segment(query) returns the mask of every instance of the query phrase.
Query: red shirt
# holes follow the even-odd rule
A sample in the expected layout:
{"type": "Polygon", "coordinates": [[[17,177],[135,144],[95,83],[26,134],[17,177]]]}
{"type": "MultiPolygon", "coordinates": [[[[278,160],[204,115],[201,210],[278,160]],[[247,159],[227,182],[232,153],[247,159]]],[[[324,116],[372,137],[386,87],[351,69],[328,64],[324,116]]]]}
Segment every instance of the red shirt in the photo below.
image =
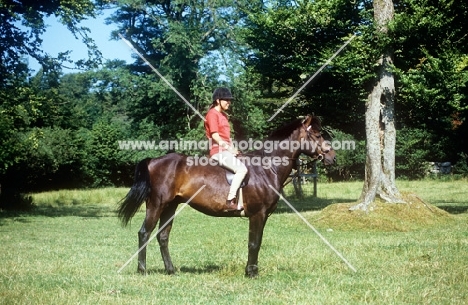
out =
{"type": "Polygon", "coordinates": [[[225,113],[217,111],[215,108],[211,108],[206,115],[205,119],[205,130],[207,138],[211,141],[210,156],[212,156],[220,151],[219,146],[216,142],[212,140],[212,134],[217,133],[220,135],[221,139],[225,141],[230,144],[231,143],[230,136],[230,127],[227,116],[225,113]]]}

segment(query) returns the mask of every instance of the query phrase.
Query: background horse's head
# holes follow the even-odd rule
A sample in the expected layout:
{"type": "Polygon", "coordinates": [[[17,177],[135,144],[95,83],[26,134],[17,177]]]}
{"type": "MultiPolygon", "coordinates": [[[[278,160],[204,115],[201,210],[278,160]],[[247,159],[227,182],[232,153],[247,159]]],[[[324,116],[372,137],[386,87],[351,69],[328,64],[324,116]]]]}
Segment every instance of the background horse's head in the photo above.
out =
{"type": "Polygon", "coordinates": [[[300,140],[305,142],[308,144],[301,147],[301,152],[318,160],[322,160],[325,165],[333,165],[336,159],[336,155],[335,151],[331,148],[331,143],[323,138],[321,131],[322,131],[321,122],[319,118],[311,115],[307,115],[302,121],[302,125],[299,136],[300,140]]]}

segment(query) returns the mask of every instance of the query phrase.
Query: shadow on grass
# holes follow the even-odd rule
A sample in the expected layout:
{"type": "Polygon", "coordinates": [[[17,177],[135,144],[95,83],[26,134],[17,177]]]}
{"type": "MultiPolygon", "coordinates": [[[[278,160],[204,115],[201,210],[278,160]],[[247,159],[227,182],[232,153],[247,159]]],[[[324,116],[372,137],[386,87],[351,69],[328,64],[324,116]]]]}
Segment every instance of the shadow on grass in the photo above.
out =
{"type": "MultiPolygon", "coordinates": [[[[291,197],[289,198],[285,196],[285,198],[294,208],[300,212],[303,211],[319,211],[332,204],[339,203],[344,203],[349,202],[349,198],[341,198],[343,199],[338,198],[326,199],[317,197],[307,196],[300,198],[291,197]]],[[[289,213],[294,211],[286,204],[281,198],[278,203],[278,206],[275,213],[289,213]]]]}
{"type": "MultiPolygon", "coordinates": [[[[197,267],[193,267],[183,266],[179,268],[178,269],[175,274],[180,273],[201,274],[205,274],[212,273],[218,271],[222,269],[222,267],[217,265],[205,265],[207,266],[197,267]]],[[[149,275],[156,274],[167,275],[167,273],[165,269],[159,268],[157,269],[151,269],[147,270],[147,274],[149,275]]]]}
{"type": "Polygon", "coordinates": [[[0,211],[0,226],[4,225],[6,219],[13,219],[16,221],[28,222],[27,217],[43,216],[44,217],[55,217],[74,216],[86,218],[107,217],[117,216],[116,215],[111,207],[107,205],[77,204],[79,205],[64,205],[54,206],[50,205],[46,206],[33,206],[31,209],[22,211],[8,210],[4,210],[0,211]]]}
{"type": "MultiPolygon", "coordinates": [[[[0,210],[0,226],[4,226],[7,220],[11,221],[11,220],[24,222],[28,222],[27,218],[40,216],[45,217],[60,217],[73,216],[86,218],[107,217],[116,217],[115,209],[117,208],[117,204],[113,207],[108,205],[90,204],[83,204],[77,203],[64,205],[64,204],[57,203],[52,205],[34,205],[28,210],[21,211],[9,210],[0,210]]],[[[339,202],[345,202],[347,199],[325,199],[310,197],[304,197],[303,199],[289,198],[285,198],[299,211],[315,211],[320,210],[331,204],[339,202]]],[[[291,213],[293,212],[288,205],[280,200],[275,213],[291,213]]]]}
{"type": "Polygon", "coordinates": [[[441,209],[451,214],[460,214],[467,213],[468,211],[468,206],[464,206],[462,205],[467,203],[456,203],[460,205],[441,205],[437,203],[435,203],[436,206],[441,209]]]}
{"type": "MultiPolygon", "coordinates": [[[[309,196],[305,196],[301,199],[292,196],[284,198],[297,210],[301,212],[302,211],[318,211],[323,209],[332,204],[339,203],[350,203],[349,198],[337,198],[327,199],[309,196]]],[[[468,213],[468,204],[465,202],[454,202],[448,203],[445,201],[436,201],[430,203],[450,214],[459,214],[468,213]]],[[[293,212],[291,208],[282,200],[280,199],[275,213],[286,213],[293,212]]]]}
{"type": "Polygon", "coordinates": [[[212,273],[218,271],[222,269],[222,267],[217,265],[205,265],[207,266],[197,267],[190,267],[184,266],[180,267],[180,272],[186,273],[199,274],[212,273]]]}

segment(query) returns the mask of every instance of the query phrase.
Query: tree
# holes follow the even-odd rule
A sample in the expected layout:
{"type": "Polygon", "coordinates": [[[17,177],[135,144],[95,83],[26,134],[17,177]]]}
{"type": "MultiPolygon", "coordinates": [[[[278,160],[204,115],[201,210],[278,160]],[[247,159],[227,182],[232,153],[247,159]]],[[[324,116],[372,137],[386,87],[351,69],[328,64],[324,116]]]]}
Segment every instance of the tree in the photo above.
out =
{"type": "MultiPolygon", "coordinates": [[[[261,1],[234,1],[230,0],[200,1],[149,1],[131,0],[121,2],[120,7],[108,21],[119,25],[119,30],[114,33],[114,38],[119,39],[118,34],[123,34],[141,54],[196,108],[204,112],[206,106],[210,103],[209,96],[215,86],[220,84],[219,75],[214,79],[209,79],[202,69],[207,60],[212,60],[220,53],[228,54],[232,50],[234,55],[239,48],[236,39],[236,33],[242,25],[248,11],[255,7],[261,1]]],[[[141,80],[133,79],[148,89],[146,96],[132,98],[133,108],[131,115],[136,121],[147,117],[155,124],[164,128],[166,136],[174,136],[183,134],[199,126],[200,118],[162,81],[154,73],[142,60],[137,59],[132,68],[136,76],[140,76],[141,80]]]]}
{"type": "MultiPolygon", "coordinates": [[[[384,43],[383,52],[376,64],[377,68],[377,78],[369,95],[366,105],[365,127],[366,129],[366,158],[365,179],[363,188],[358,203],[351,208],[351,210],[361,209],[367,211],[377,195],[382,199],[390,203],[395,203],[402,202],[402,197],[397,188],[395,182],[395,155],[396,133],[394,115],[395,87],[394,78],[391,69],[393,62],[393,51],[388,45],[384,43]]],[[[388,31],[388,24],[394,19],[394,9],[392,0],[374,0],[373,4],[374,8],[374,20],[378,38],[386,39],[388,31]]]]}
{"type": "MultiPolygon", "coordinates": [[[[377,151],[367,159],[377,162],[375,171],[368,160],[367,177],[379,177],[376,185],[366,183],[362,193],[364,197],[357,208],[368,208],[364,202],[377,194],[387,199],[396,175],[402,174],[410,178],[422,176],[420,164],[424,161],[451,161],[458,156],[465,160],[468,111],[468,37],[466,33],[467,4],[448,0],[401,0],[394,3],[395,17],[380,18],[379,11],[392,6],[391,2],[335,0],[262,2],[258,1],[161,1],[121,0],[115,15],[109,21],[119,24],[119,30],[202,114],[206,111],[213,88],[220,85],[230,86],[236,98],[231,114],[236,139],[259,138],[282,121],[311,111],[324,116],[326,124],[338,131],[334,134],[358,142],[355,152],[338,152],[338,159],[347,158],[334,171],[334,178],[363,176],[365,113],[371,129],[367,144],[377,151]],[[274,121],[266,121],[353,33],[359,34],[288,106],[274,121]],[[398,119],[396,150],[394,141],[395,115],[398,119]],[[396,115],[392,105],[397,96],[396,115]]],[[[58,3],[21,1],[0,2],[2,40],[0,47],[0,183],[4,183],[4,193],[9,188],[30,188],[61,187],[70,175],[77,179],[72,184],[88,186],[119,185],[126,183],[135,162],[141,158],[157,156],[165,151],[124,151],[117,148],[117,140],[167,140],[172,139],[205,140],[202,120],[154,73],[139,59],[129,65],[119,61],[109,62],[100,68],[72,74],[63,74],[59,67],[67,57],[65,53],[54,59],[41,52],[40,43],[44,17],[54,14],[68,24],[79,29],[78,21],[95,12],[98,2],[82,0],[58,3]],[[31,78],[25,59],[27,54],[42,60],[43,69],[31,78]]]]}
{"type": "Polygon", "coordinates": [[[283,116],[294,116],[311,110],[333,119],[328,121],[332,127],[353,135],[358,140],[364,140],[366,104],[376,82],[379,66],[375,64],[388,49],[392,53],[386,69],[394,75],[394,98],[399,98],[395,113],[398,120],[396,127],[402,138],[414,143],[418,143],[418,154],[409,154],[405,149],[396,149],[395,160],[404,163],[412,163],[411,170],[404,164],[395,164],[395,174],[417,179],[424,173],[420,170],[416,171],[414,165],[423,161],[455,161],[460,151],[467,151],[468,143],[466,139],[468,106],[467,89],[468,72],[466,22],[468,15],[467,4],[459,1],[404,0],[394,3],[395,18],[386,25],[388,31],[373,30],[379,20],[374,19],[373,3],[369,1],[280,1],[258,12],[252,14],[246,29],[246,39],[251,48],[245,57],[245,65],[258,75],[256,86],[261,89],[265,112],[273,113],[276,109],[271,106],[281,105],[343,42],[339,40],[351,33],[358,33],[359,37],[353,40],[284,110],[283,116]],[[417,132],[425,129],[424,135],[417,132]]]}
{"type": "Polygon", "coordinates": [[[101,54],[88,34],[90,30],[88,28],[80,26],[79,22],[89,17],[95,17],[96,12],[100,5],[97,1],[87,0],[65,1],[30,1],[20,0],[16,1],[6,0],[0,1],[0,13],[2,40],[0,44],[0,85],[8,84],[8,80],[19,72],[24,72],[27,65],[24,58],[29,55],[34,58],[42,65],[43,69],[47,72],[59,69],[64,60],[70,62],[68,55],[70,51],[60,53],[56,59],[52,57],[41,50],[41,36],[46,30],[46,25],[43,19],[54,14],[76,37],[80,36],[89,49],[89,58],[81,60],[76,63],[82,67],[96,67],[99,62],[101,54]]]}
{"type": "MultiPolygon", "coordinates": [[[[53,82],[59,79],[62,62],[69,61],[68,52],[60,53],[56,59],[41,50],[41,36],[46,29],[45,18],[54,14],[76,37],[80,36],[89,48],[89,58],[76,63],[82,66],[95,66],[99,61],[100,53],[96,48],[93,42],[87,35],[90,30],[79,26],[79,22],[89,16],[93,17],[98,7],[96,2],[89,0],[65,1],[50,1],[2,0],[0,4],[0,106],[0,182],[4,185],[0,205],[12,205],[14,200],[20,198],[19,193],[28,185],[22,175],[19,181],[9,174],[16,172],[14,167],[18,168],[24,166],[32,147],[39,142],[41,133],[38,129],[50,125],[54,125],[57,119],[54,99],[57,95],[54,89],[58,84],[53,82]],[[42,66],[42,70],[37,78],[29,80],[30,72],[27,65],[27,55],[35,58],[42,66]]],[[[52,155],[45,153],[41,155],[46,158],[52,155]]]]}
{"type": "MultiPolygon", "coordinates": [[[[261,89],[269,111],[273,113],[331,56],[344,41],[368,23],[365,16],[361,11],[369,4],[361,2],[337,0],[335,1],[280,1],[250,15],[248,26],[244,32],[245,40],[252,47],[244,58],[245,65],[260,75],[257,86],[261,89]]],[[[342,127],[351,122],[360,122],[363,115],[361,99],[363,78],[364,73],[360,67],[367,67],[366,62],[357,55],[350,57],[345,61],[340,60],[353,46],[349,46],[313,80],[284,111],[281,115],[286,120],[308,112],[329,113],[333,115],[336,127],[342,127]]],[[[360,126],[356,124],[351,129],[358,130],[360,126]]]]}
{"type": "Polygon", "coordinates": [[[468,41],[466,20],[468,16],[468,4],[463,1],[456,1],[406,0],[395,4],[396,11],[395,19],[389,28],[394,38],[395,59],[395,71],[398,89],[398,101],[397,114],[400,128],[424,130],[429,136],[427,153],[429,157],[426,161],[457,161],[459,153],[468,151],[467,131],[468,107],[468,41]]]}

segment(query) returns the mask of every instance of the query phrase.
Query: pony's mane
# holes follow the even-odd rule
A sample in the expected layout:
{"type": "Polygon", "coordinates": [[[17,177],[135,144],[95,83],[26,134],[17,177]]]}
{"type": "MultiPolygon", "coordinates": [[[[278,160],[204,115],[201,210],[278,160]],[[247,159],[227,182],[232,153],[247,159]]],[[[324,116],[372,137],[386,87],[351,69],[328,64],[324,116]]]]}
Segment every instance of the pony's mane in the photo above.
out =
{"type": "Polygon", "coordinates": [[[288,137],[292,134],[292,132],[298,128],[302,125],[302,121],[301,119],[297,119],[287,124],[282,126],[275,130],[271,132],[267,138],[267,140],[282,140],[288,137]]]}
{"type": "MultiPolygon", "coordinates": [[[[271,132],[267,138],[263,141],[281,141],[288,138],[295,130],[301,127],[303,123],[303,119],[297,119],[271,132]]],[[[321,128],[321,123],[319,118],[315,116],[312,116],[311,124],[311,128],[320,132],[321,128]]],[[[256,150],[246,153],[249,155],[262,155],[262,156],[266,154],[263,149],[258,149],[260,150],[256,150]]]]}
{"type": "MultiPolygon", "coordinates": [[[[283,140],[289,137],[293,132],[295,130],[300,127],[303,123],[303,119],[297,119],[271,132],[267,138],[267,140],[283,140]]],[[[312,117],[311,125],[313,130],[320,131],[321,129],[321,123],[319,118],[315,116],[312,117]]]]}
{"type": "Polygon", "coordinates": [[[313,130],[321,132],[322,131],[322,127],[320,118],[316,116],[312,116],[311,127],[313,130]]]}

